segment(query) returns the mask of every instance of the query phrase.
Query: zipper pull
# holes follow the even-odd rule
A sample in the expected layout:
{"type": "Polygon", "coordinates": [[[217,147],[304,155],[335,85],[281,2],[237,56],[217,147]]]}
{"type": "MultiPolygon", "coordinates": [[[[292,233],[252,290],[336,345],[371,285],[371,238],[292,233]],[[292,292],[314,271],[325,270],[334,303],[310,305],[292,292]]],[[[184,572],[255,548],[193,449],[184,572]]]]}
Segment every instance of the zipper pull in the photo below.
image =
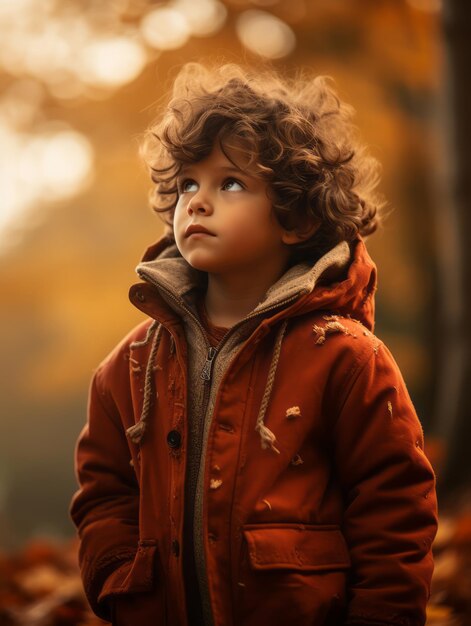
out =
{"type": "Polygon", "coordinates": [[[209,350],[206,362],[205,363],[203,369],[201,373],[201,378],[206,381],[211,381],[212,370],[214,359],[217,353],[217,349],[214,347],[210,347],[209,350]]]}

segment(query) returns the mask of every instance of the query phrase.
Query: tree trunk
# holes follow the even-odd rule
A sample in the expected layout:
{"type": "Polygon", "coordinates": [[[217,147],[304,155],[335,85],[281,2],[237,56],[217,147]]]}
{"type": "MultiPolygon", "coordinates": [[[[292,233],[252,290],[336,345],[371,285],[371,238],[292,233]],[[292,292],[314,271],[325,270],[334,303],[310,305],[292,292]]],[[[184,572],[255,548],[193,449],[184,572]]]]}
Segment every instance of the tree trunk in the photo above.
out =
{"type": "Polygon", "coordinates": [[[444,201],[436,208],[440,321],[437,334],[439,351],[438,380],[435,425],[436,434],[445,441],[447,452],[445,462],[437,483],[439,494],[445,498],[467,486],[471,487],[471,83],[470,79],[471,63],[471,3],[464,0],[446,0],[443,4],[443,28],[445,49],[444,104],[443,124],[445,152],[443,156],[444,162],[445,188],[444,201]]]}

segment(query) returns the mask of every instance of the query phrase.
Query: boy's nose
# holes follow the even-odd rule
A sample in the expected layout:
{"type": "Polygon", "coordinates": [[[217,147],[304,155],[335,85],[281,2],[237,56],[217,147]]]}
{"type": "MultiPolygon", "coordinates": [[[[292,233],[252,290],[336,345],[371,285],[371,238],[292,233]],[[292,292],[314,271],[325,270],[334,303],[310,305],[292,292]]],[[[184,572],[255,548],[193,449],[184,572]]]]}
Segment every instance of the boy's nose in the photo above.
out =
{"type": "Polygon", "coordinates": [[[203,197],[201,193],[196,193],[191,199],[188,203],[187,208],[188,215],[192,215],[194,213],[206,215],[212,213],[212,207],[211,203],[207,197],[203,197]]]}

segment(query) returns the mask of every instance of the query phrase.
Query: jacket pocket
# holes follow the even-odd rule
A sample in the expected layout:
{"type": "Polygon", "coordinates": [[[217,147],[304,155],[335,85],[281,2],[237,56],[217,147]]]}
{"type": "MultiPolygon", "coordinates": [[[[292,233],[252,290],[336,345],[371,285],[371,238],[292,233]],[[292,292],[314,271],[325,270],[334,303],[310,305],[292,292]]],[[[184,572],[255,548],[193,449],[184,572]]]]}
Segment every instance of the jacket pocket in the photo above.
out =
{"type": "Polygon", "coordinates": [[[158,573],[159,568],[157,549],[157,542],[151,539],[139,541],[137,551],[133,560],[124,563],[111,573],[107,579],[98,598],[98,602],[105,602],[109,604],[111,612],[113,626],[133,626],[137,623],[141,626],[145,626],[157,623],[165,625],[165,595],[163,585],[163,576],[158,573]]]}
{"type": "Polygon", "coordinates": [[[276,626],[291,623],[301,626],[321,626],[329,624],[340,623],[346,608],[346,581],[351,562],[346,541],[338,525],[286,524],[248,524],[243,527],[244,541],[237,585],[236,615],[235,623],[242,623],[246,626],[252,626],[264,622],[276,626]]]}
{"type": "Polygon", "coordinates": [[[244,525],[244,535],[247,542],[250,562],[252,567],[259,570],[290,569],[305,571],[318,571],[349,568],[351,564],[347,546],[343,535],[338,526],[327,525],[275,524],[244,525]]]}

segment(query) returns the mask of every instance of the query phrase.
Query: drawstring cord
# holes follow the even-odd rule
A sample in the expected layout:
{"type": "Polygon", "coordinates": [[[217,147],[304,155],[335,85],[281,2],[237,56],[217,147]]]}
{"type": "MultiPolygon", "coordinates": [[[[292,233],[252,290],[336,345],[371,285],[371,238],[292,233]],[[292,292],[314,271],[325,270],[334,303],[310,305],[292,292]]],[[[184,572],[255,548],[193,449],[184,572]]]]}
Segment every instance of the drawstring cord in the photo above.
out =
{"type": "MultiPolygon", "coordinates": [[[[146,336],[144,340],[134,342],[131,346],[133,348],[142,347],[148,344],[151,338],[152,334],[154,334],[152,341],[150,353],[146,367],[145,376],[144,393],[143,404],[140,418],[138,422],[126,430],[127,435],[134,444],[139,444],[143,437],[146,429],[149,412],[151,405],[152,392],[153,388],[152,382],[153,382],[154,363],[160,340],[163,326],[155,320],[149,327],[146,336]]],[[[155,399],[159,398],[156,390],[155,392],[155,399]]]]}
{"type": "Polygon", "coordinates": [[[264,418],[268,405],[272,390],[281,349],[281,345],[285,334],[288,321],[285,319],[281,325],[276,338],[275,345],[266,385],[259,412],[256,423],[255,430],[259,432],[261,439],[261,445],[262,449],[270,448],[279,455],[280,451],[275,447],[276,437],[274,434],[264,423],[264,418]]]}
{"type": "Polygon", "coordinates": [[[151,337],[159,323],[156,319],[150,325],[147,330],[146,336],[143,340],[139,340],[135,341],[130,344],[130,348],[133,349],[146,346],[149,342],[151,337]]]}
{"type": "MultiPolygon", "coordinates": [[[[134,342],[131,346],[133,348],[147,346],[153,334],[150,354],[146,367],[143,404],[140,418],[138,422],[126,430],[126,433],[133,443],[138,444],[140,443],[145,433],[151,402],[153,386],[153,374],[155,357],[159,346],[162,330],[163,327],[155,320],[149,328],[146,336],[144,340],[134,342]]],[[[287,328],[288,320],[284,320],[280,327],[276,337],[274,350],[270,366],[265,389],[256,423],[255,430],[260,434],[262,450],[269,448],[278,454],[281,453],[275,445],[276,441],[276,437],[272,431],[265,425],[264,420],[272,391],[277,367],[280,355],[282,342],[287,328]]],[[[154,398],[158,398],[157,391],[154,398]]]]}

